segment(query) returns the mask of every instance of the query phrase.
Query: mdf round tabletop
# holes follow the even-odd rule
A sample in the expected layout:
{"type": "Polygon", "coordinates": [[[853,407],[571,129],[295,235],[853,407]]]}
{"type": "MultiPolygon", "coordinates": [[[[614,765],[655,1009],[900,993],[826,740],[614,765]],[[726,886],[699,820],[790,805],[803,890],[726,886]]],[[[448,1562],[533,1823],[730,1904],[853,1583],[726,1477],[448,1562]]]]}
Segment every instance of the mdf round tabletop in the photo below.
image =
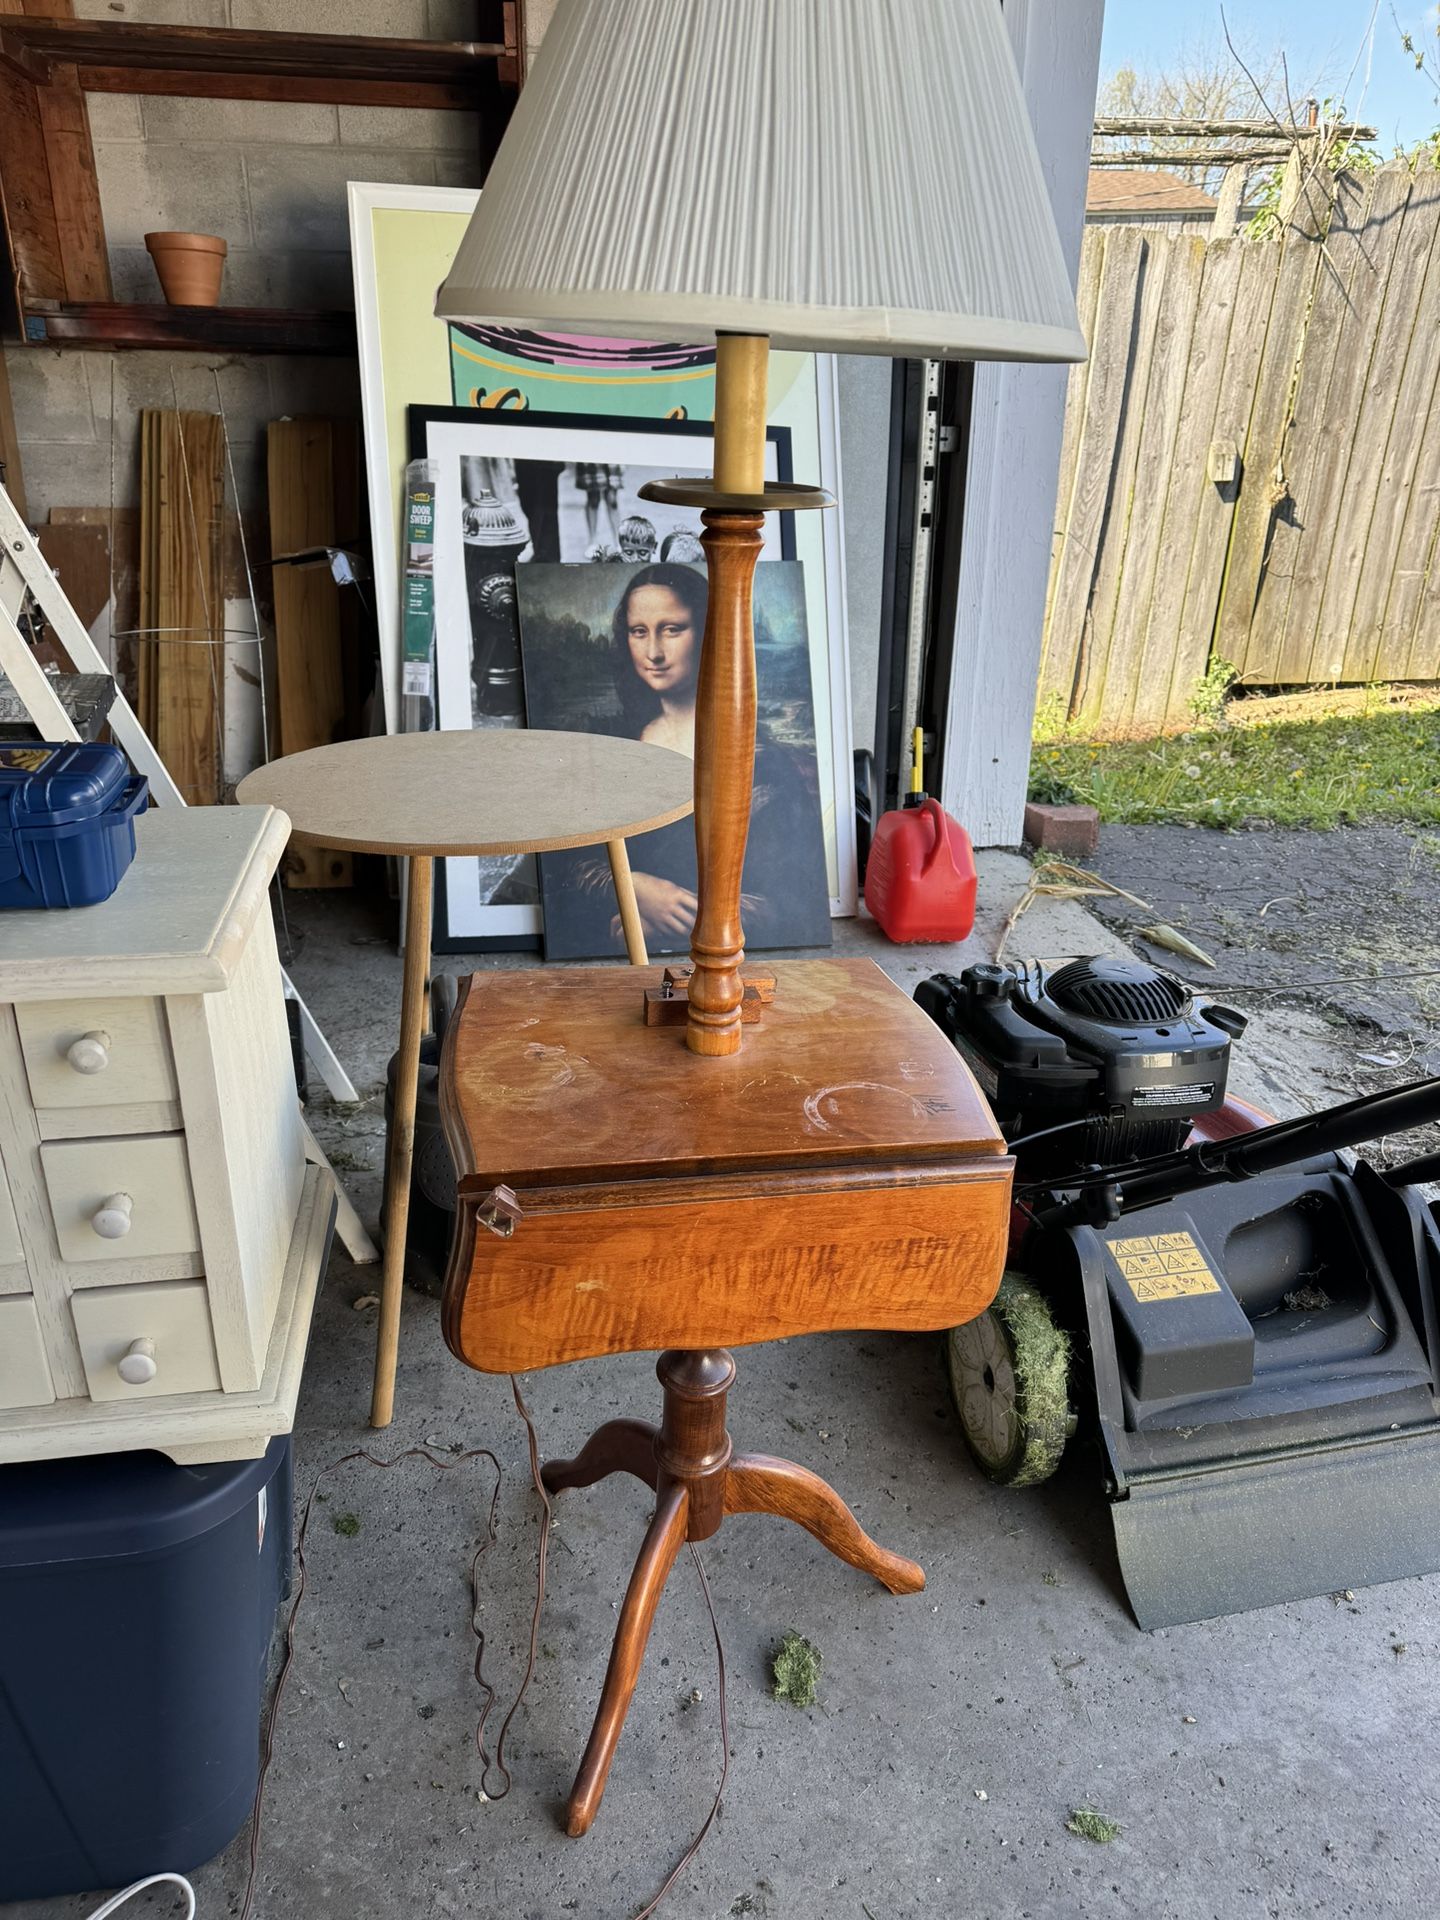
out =
{"type": "Polygon", "coordinates": [[[272,805],[289,816],[294,838],[328,848],[377,854],[446,856],[543,852],[620,840],[673,822],[693,811],[693,762],[671,749],[600,735],[526,729],[483,729],[379,736],[318,747],[274,761],[246,776],[235,791],[238,803],[272,805]]]}

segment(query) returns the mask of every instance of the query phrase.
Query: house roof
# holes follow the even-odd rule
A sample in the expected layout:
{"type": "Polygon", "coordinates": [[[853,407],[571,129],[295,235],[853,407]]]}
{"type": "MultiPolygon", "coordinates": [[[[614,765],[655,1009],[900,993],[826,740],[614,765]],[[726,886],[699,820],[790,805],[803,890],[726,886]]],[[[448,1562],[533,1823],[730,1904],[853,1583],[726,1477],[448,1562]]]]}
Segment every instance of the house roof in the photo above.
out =
{"type": "Polygon", "coordinates": [[[1086,208],[1087,214],[1113,214],[1129,212],[1160,213],[1192,213],[1213,212],[1216,204],[1214,197],[1173,173],[1151,169],[1093,168],[1089,170],[1086,208]]]}

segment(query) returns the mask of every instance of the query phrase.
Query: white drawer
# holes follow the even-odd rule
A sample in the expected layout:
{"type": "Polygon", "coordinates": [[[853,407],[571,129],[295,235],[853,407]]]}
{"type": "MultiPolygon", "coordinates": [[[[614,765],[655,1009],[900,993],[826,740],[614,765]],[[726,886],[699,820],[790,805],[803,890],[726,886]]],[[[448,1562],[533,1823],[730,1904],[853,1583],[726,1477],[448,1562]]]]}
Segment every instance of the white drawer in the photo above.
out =
{"type": "Polygon", "coordinates": [[[11,1409],[52,1404],[55,1396],[34,1301],[28,1296],[0,1297],[0,1408],[11,1409]]]}
{"type": "Polygon", "coordinates": [[[40,1155],[62,1257],[69,1262],[130,1261],[158,1255],[199,1255],[199,1236],[183,1135],[157,1135],[42,1143],[40,1155]]]}
{"type": "MultiPolygon", "coordinates": [[[[24,1248],[20,1237],[17,1219],[4,1167],[0,1164],[0,1268],[24,1262],[25,1257],[24,1248]]],[[[0,1291],[6,1290],[0,1280],[0,1291]]]]}
{"type": "Polygon", "coordinates": [[[204,1281],[182,1280],[86,1289],[71,1296],[71,1307],[91,1400],[99,1402],[149,1398],[219,1389],[220,1381],[204,1281]]]}
{"type": "MultiPolygon", "coordinates": [[[[21,1002],[15,1009],[33,1105],[41,1117],[41,1135],[54,1130],[44,1123],[47,1111],[62,1116],[79,1111],[94,1114],[108,1108],[178,1102],[178,1093],[163,1002],[157,998],[21,1002]]],[[[103,1119],[85,1131],[103,1129],[103,1119]]]]}

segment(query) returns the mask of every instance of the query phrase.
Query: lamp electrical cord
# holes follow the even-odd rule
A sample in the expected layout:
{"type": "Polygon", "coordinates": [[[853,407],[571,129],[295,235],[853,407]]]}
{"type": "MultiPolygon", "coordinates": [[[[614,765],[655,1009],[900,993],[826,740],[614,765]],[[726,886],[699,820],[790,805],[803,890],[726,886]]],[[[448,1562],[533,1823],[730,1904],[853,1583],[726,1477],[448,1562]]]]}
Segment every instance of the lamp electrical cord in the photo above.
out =
{"type": "MultiPolygon", "coordinates": [[[[470,1627],[476,1643],[473,1674],[482,1697],[474,1738],[481,1765],[480,1790],[490,1802],[505,1798],[513,1781],[505,1759],[506,1736],[531,1684],[537,1663],[554,1507],[542,1479],[537,1432],[515,1375],[510,1376],[514,1404],[525,1426],[531,1477],[542,1508],[537,1547],[536,1586],[525,1669],[516,1695],[502,1720],[492,1756],[485,1742],[485,1729],[498,1694],[484,1673],[485,1635],[480,1623],[480,1564],[497,1539],[496,1513],[504,1475],[499,1460],[488,1448],[474,1448],[444,1459],[425,1446],[413,1446],[387,1458],[357,1447],[320,1468],[307,1494],[296,1538],[297,1577],[295,1593],[286,1620],[282,1657],[266,1723],[252,1815],[247,1878],[239,1920],[250,1920],[257,1890],[266,1785],[274,1755],[280,1709],[294,1662],[296,1627],[308,1583],[307,1546],[312,1512],[323,1481],[346,1465],[359,1462],[387,1471],[408,1459],[420,1459],[438,1472],[448,1472],[482,1458],[496,1469],[482,1537],[470,1561],[470,1627]],[[490,1791],[491,1772],[499,1775],[498,1791],[490,1791]]],[[[716,1648],[722,1765],[712,1805],[697,1833],[650,1902],[634,1915],[634,1920],[650,1920],[680,1875],[693,1861],[720,1810],[728,1775],[729,1745],[724,1649],[710,1588],[697,1547],[688,1543],[708,1613],[716,1648]]],[[[88,1919],[104,1920],[130,1895],[160,1880],[173,1880],[186,1889],[191,1904],[184,1920],[194,1920],[195,1898],[188,1882],[178,1875],[160,1874],[124,1890],[88,1919]]]]}

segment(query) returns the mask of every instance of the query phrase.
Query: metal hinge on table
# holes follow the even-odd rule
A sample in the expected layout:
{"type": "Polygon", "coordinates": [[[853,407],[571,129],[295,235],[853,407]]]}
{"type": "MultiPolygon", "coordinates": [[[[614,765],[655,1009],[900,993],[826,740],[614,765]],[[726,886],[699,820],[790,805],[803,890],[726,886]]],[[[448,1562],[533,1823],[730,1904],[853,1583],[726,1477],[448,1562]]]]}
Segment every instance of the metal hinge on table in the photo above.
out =
{"type": "Polygon", "coordinates": [[[483,1197],[477,1208],[477,1222],[499,1237],[511,1237],[519,1220],[523,1217],[523,1210],[513,1190],[502,1184],[483,1197]]]}

